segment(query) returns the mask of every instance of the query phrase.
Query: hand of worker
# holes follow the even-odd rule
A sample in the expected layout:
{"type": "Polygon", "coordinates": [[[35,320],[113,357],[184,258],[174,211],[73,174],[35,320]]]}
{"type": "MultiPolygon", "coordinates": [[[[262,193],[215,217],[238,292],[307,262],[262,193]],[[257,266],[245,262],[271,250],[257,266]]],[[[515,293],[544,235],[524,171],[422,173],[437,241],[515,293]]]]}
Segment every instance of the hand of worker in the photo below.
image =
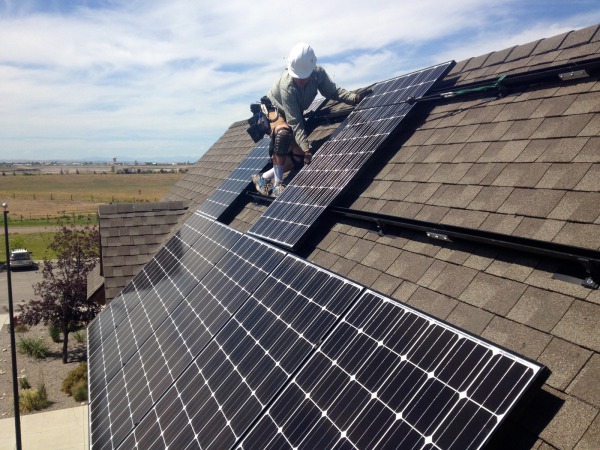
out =
{"type": "Polygon", "coordinates": [[[365,89],[365,90],[358,92],[357,93],[355,101],[356,106],[357,105],[367,96],[373,92],[372,89],[365,89]]]}
{"type": "Polygon", "coordinates": [[[312,161],[312,152],[310,149],[304,152],[304,163],[305,165],[309,165],[312,161]]]}

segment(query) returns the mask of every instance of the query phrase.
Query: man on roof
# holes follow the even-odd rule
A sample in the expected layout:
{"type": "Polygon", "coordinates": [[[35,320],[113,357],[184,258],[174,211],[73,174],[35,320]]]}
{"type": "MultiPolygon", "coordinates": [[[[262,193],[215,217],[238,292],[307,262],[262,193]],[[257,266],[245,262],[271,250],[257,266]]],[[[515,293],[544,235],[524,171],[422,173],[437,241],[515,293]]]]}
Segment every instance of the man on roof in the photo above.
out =
{"type": "Polygon", "coordinates": [[[327,99],[331,99],[354,105],[358,104],[368,92],[358,93],[349,92],[336,86],[322,67],[316,64],[317,59],[313,50],[309,44],[302,42],[294,46],[290,52],[287,62],[287,67],[272,87],[267,96],[270,102],[268,116],[271,140],[269,153],[272,158],[273,167],[264,173],[252,175],[252,179],[258,192],[267,196],[271,190],[274,196],[279,196],[284,188],[283,181],[284,173],[294,168],[299,169],[312,161],[312,150],[306,131],[303,113],[309,107],[316,97],[318,92],[327,99]]]}

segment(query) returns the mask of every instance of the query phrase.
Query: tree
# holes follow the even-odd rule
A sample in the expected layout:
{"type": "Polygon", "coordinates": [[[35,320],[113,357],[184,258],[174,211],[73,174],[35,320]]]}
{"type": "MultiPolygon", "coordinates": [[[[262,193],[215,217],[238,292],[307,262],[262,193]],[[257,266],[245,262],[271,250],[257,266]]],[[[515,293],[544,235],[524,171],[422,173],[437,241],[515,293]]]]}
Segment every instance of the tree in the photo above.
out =
{"type": "Polygon", "coordinates": [[[43,259],[42,281],[34,285],[34,294],[41,298],[20,306],[20,319],[30,325],[36,325],[42,322],[46,325],[53,323],[59,325],[63,334],[63,343],[62,362],[67,364],[68,356],[68,337],[70,332],[75,330],[80,325],[89,323],[100,311],[100,305],[94,302],[88,302],[87,295],[87,275],[99,261],[99,232],[97,228],[88,226],[76,228],[63,226],[55,236],[49,247],[56,255],[56,260],[43,259]]]}

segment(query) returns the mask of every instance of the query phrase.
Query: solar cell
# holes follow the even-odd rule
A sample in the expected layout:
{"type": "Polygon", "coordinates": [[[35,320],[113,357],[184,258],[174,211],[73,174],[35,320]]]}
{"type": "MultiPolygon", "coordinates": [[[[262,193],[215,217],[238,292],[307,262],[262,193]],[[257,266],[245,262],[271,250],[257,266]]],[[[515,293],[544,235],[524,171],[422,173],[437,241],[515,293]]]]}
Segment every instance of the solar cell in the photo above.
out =
{"type": "Polygon", "coordinates": [[[196,210],[217,221],[221,216],[237,198],[251,183],[251,176],[257,172],[261,172],[270,161],[268,148],[269,149],[270,138],[267,136],[260,141],[249,154],[240,164],[213,192],[196,210]]]}
{"type": "MultiPolygon", "coordinates": [[[[206,345],[198,356],[144,418],[120,448],[229,448],[238,440],[309,355],[361,291],[359,286],[288,254],[277,266],[256,291],[206,345]]],[[[217,294],[218,299],[229,298],[224,294],[217,294]]]]}
{"type": "Polygon", "coordinates": [[[482,447],[528,387],[539,380],[543,367],[505,351],[371,291],[367,291],[363,295],[247,435],[240,447],[250,449],[279,448],[406,448],[469,449],[482,447]]]}
{"type": "Polygon", "coordinates": [[[379,83],[372,87],[373,92],[360,103],[356,109],[351,112],[335,133],[320,149],[315,155],[311,164],[304,167],[250,229],[250,234],[293,249],[325,210],[349,184],[373,154],[396,129],[414,105],[407,101],[410,97],[419,98],[426,94],[436,81],[447,73],[453,65],[452,61],[379,83]]]}

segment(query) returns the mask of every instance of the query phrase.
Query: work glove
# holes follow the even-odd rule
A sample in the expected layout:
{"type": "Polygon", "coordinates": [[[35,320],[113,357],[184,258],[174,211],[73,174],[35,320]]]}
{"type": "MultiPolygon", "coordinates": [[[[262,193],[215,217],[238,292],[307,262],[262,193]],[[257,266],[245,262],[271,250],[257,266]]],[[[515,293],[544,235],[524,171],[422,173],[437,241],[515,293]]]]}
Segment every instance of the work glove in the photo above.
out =
{"type": "Polygon", "coordinates": [[[312,161],[312,152],[310,149],[304,152],[304,163],[305,165],[309,165],[312,161]]]}
{"type": "Polygon", "coordinates": [[[355,105],[357,105],[365,98],[374,91],[371,90],[373,89],[367,88],[356,93],[355,105]]]}

